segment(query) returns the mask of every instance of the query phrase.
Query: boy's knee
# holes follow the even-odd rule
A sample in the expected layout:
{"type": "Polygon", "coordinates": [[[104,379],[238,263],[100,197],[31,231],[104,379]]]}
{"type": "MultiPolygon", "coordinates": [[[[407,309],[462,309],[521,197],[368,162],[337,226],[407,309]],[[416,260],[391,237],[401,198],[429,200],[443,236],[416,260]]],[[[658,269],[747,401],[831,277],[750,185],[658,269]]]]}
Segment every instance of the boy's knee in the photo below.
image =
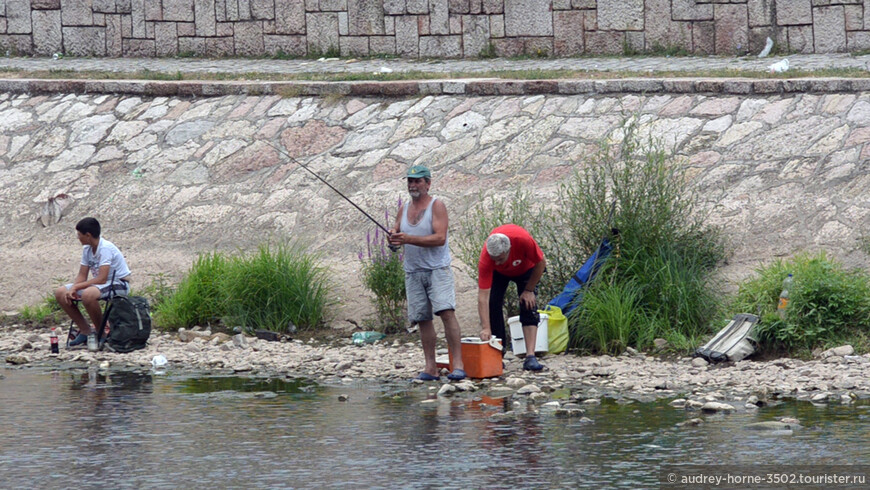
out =
{"type": "Polygon", "coordinates": [[[66,295],[68,291],[68,290],[65,286],[61,286],[54,290],[55,298],[56,300],[61,301],[66,295]]]}
{"type": "Polygon", "coordinates": [[[88,287],[88,288],[80,292],[82,301],[84,303],[87,305],[96,303],[99,301],[101,294],[98,288],[94,287],[88,287]]]}

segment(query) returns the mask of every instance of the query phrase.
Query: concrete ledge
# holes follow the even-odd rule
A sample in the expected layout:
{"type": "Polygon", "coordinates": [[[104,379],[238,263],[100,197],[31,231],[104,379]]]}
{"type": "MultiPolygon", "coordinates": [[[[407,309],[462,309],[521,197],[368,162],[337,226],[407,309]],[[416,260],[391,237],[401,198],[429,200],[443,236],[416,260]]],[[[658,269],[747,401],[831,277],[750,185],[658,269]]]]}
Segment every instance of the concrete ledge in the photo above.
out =
{"type": "Polygon", "coordinates": [[[154,96],[192,96],[263,95],[310,96],[341,95],[390,97],[401,97],[435,95],[464,95],[485,96],[557,94],[561,95],[590,94],[639,93],[762,95],[793,93],[845,93],[870,91],[870,79],[822,78],[776,79],[742,79],[641,78],[637,79],[591,80],[566,79],[558,80],[520,80],[486,79],[400,81],[345,81],[331,82],[299,81],[159,81],[137,80],[0,79],[0,92],[28,94],[75,93],[96,93],[154,96]]]}

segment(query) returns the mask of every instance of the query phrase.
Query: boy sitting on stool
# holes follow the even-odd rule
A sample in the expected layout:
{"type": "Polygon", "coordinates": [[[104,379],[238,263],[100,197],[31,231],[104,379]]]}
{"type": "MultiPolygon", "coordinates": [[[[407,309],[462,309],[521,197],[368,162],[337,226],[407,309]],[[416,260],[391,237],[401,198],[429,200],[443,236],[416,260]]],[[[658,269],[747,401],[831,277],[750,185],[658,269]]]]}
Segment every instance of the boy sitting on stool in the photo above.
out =
{"type": "Polygon", "coordinates": [[[59,287],[55,292],[55,296],[61,307],[78,327],[79,334],[69,342],[70,348],[88,342],[89,350],[97,350],[96,337],[93,335],[93,346],[89,340],[89,334],[94,334],[102,321],[102,313],[99,300],[109,298],[113,290],[115,295],[127,295],[130,289],[129,278],[131,273],[122,254],[114,244],[100,237],[101,229],[99,222],[94,218],[88,217],[79,221],[75,228],[79,242],[83,245],[81,263],[78,273],[71,284],[59,287]],[[82,301],[94,327],[89,325],[73,301],[82,301]],[[92,278],[88,279],[89,270],[92,278]],[[110,281],[113,276],[114,282],[110,281]]]}

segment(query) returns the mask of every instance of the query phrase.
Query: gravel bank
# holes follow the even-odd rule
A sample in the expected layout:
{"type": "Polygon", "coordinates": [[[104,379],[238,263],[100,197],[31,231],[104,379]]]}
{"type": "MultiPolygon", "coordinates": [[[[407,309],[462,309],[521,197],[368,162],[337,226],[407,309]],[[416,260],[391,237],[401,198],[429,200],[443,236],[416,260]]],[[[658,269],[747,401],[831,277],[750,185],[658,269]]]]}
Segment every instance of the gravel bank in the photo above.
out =
{"type": "MultiPolygon", "coordinates": [[[[672,399],[675,406],[696,410],[709,403],[708,410],[728,410],[714,403],[725,402],[734,409],[752,409],[778,399],[806,400],[815,403],[847,403],[870,396],[870,354],[854,355],[850,345],[826,351],[813,360],[783,359],[761,362],[750,360],[713,366],[700,359],[685,358],[670,360],[632,351],[619,356],[577,356],[570,354],[543,357],[546,372],[534,374],[522,372],[522,361],[508,353],[505,374],[502,378],[449,384],[429,383],[419,389],[439,389],[439,395],[450,395],[455,392],[474,391],[483,394],[528,396],[533,402],[543,405],[558,397],[564,402],[594,403],[602,397],[639,400],[672,399]]],[[[49,333],[12,325],[0,329],[0,352],[7,368],[56,365],[62,368],[145,369],[152,368],[152,359],[160,354],[167,358],[167,370],[197,370],[205,373],[297,377],[309,378],[321,382],[351,382],[404,383],[414,377],[422,366],[423,360],[419,342],[412,337],[362,346],[352,345],[349,336],[326,343],[322,340],[269,342],[252,337],[200,331],[154,334],[146,349],[129,354],[91,353],[79,348],[68,350],[62,346],[59,356],[49,354],[49,333]]]]}

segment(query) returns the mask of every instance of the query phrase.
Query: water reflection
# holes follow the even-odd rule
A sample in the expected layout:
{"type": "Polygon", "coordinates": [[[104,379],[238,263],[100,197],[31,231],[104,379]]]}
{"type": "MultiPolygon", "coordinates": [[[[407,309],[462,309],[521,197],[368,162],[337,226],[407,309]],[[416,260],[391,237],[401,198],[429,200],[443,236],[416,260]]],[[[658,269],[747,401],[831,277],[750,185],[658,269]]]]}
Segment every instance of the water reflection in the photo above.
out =
{"type": "Polygon", "coordinates": [[[334,488],[508,488],[643,487],[658,486],[658,466],[664,463],[798,464],[866,461],[870,456],[866,442],[870,426],[868,403],[822,407],[793,402],[725,416],[702,416],[706,421],[698,427],[676,427],[676,423],[701,415],[667,406],[667,401],[624,404],[605,399],[600,406],[586,407],[591,423],[525,413],[525,400],[479,396],[473,399],[436,397],[433,392],[401,385],[317,385],[309,381],[277,378],[162,376],[133,372],[8,370],[0,383],[0,403],[5,408],[0,429],[0,470],[6,487],[50,488],[122,486],[164,488],[216,486],[222,488],[334,488]],[[769,436],[742,429],[747,424],[786,416],[798,418],[808,428],[790,435],[769,436]],[[511,421],[492,416],[513,410],[521,415],[511,421]]]}

